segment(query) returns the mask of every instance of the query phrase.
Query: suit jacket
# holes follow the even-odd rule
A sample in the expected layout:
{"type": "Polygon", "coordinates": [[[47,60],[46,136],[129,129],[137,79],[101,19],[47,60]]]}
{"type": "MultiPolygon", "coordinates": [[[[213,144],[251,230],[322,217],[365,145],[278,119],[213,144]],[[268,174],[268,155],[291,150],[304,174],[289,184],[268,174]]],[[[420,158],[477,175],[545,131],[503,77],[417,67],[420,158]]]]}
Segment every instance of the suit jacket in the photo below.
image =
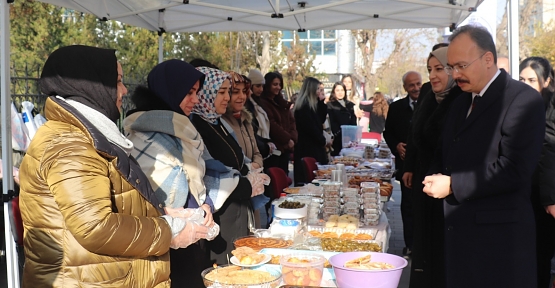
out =
{"type": "Polygon", "coordinates": [[[407,143],[407,139],[409,128],[413,114],[413,111],[410,105],[410,97],[409,96],[394,102],[389,107],[389,109],[385,123],[385,130],[383,131],[383,135],[390,149],[395,156],[395,163],[397,171],[396,174],[396,179],[401,181],[404,170],[403,169],[404,162],[398,152],[396,148],[400,142],[407,143]]]}
{"type": "Polygon", "coordinates": [[[439,161],[442,171],[437,171],[451,176],[452,193],[444,200],[446,268],[447,287],[536,287],[535,232],[534,217],[530,198],[531,176],[539,158],[545,127],[545,111],[543,101],[539,94],[529,86],[514,80],[505,72],[501,71],[470,115],[466,116],[472,101],[472,93],[464,93],[455,99],[446,119],[442,140],[439,161]]]}

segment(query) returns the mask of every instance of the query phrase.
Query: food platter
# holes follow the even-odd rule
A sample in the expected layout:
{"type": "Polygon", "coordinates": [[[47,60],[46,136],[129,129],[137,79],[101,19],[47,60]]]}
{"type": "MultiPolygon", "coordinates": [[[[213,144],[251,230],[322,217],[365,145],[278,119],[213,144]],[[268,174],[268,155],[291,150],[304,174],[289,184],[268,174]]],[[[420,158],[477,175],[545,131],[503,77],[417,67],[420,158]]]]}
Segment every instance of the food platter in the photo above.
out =
{"type": "Polygon", "coordinates": [[[235,247],[239,247],[246,246],[251,248],[256,251],[259,251],[264,248],[286,248],[290,247],[294,242],[290,240],[285,240],[277,238],[258,238],[250,236],[245,236],[247,237],[242,237],[235,240],[234,243],[235,247]]]}
{"type": "Polygon", "coordinates": [[[255,264],[248,265],[246,264],[242,264],[236,256],[234,256],[230,258],[230,262],[235,265],[243,267],[254,267],[262,265],[268,262],[272,259],[272,256],[267,254],[266,254],[264,258],[259,262],[255,264]]]}
{"type": "Polygon", "coordinates": [[[288,194],[298,194],[301,188],[302,187],[286,187],[288,188],[284,188],[283,191],[284,192],[288,194]]]}

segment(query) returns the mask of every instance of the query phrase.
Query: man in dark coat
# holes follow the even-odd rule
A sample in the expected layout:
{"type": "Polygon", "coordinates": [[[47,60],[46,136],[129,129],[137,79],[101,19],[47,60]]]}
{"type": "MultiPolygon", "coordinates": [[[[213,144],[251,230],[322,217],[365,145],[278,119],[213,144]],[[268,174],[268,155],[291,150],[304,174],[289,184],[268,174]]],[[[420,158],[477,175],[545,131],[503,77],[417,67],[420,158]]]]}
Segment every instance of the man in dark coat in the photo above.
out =
{"type": "Polygon", "coordinates": [[[402,253],[406,256],[410,255],[412,246],[413,225],[412,220],[412,212],[411,189],[407,187],[403,184],[402,178],[404,171],[403,169],[406,149],[407,137],[414,109],[420,93],[420,89],[422,85],[422,77],[418,72],[410,71],[403,75],[402,79],[404,89],[408,93],[406,97],[390,104],[385,124],[385,128],[383,135],[390,149],[395,156],[396,179],[400,182],[402,195],[401,202],[401,212],[405,245],[402,253]]]}
{"type": "Polygon", "coordinates": [[[531,177],[539,159],[545,127],[545,110],[542,98],[533,88],[512,79],[504,70],[498,70],[496,63],[496,50],[492,37],[485,28],[473,26],[461,26],[450,37],[447,72],[451,74],[464,93],[455,99],[447,116],[436,166],[430,173],[443,173],[425,177],[424,192],[433,197],[444,198],[446,270],[447,287],[536,287],[535,231],[534,216],[530,198],[531,177]]]}

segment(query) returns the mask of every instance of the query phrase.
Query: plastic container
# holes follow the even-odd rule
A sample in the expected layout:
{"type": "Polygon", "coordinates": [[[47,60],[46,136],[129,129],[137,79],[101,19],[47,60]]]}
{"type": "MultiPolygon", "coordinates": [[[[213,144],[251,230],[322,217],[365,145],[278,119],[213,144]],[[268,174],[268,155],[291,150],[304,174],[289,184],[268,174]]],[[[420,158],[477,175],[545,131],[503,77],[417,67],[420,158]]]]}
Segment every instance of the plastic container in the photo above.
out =
{"type": "Polygon", "coordinates": [[[355,147],[358,143],[361,143],[362,135],[362,126],[350,125],[341,125],[342,139],[342,147],[345,148],[352,146],[354,143],[355,147]]]}
{"type": "Polygon", "coordinates": [[[403,268],[407,266],[408,262],[404,258],[394,255],[385,253],[365,252],[348,252],[335,255],[329,258],[329,262],[333,267],[338,287],[345,288],[375,287],[386,288],[397,288],[399,283],[403,268]],[[347,268],[344,267],[345,262],[368,255],[370,253],[372,262],[384,262],[393,265],[395,268],[384,270],[363,270],[347,268]]]}
{"type": "Polygon", "coordinates": [[[282,274],[283,282],[288,285],[313,286],[320,286],[322,278],[324,265],[326,258],[323,256],[316,254],[288,254],[290,255],[285,255],[280,258],[280,263],[282,270],[282,274]]]}

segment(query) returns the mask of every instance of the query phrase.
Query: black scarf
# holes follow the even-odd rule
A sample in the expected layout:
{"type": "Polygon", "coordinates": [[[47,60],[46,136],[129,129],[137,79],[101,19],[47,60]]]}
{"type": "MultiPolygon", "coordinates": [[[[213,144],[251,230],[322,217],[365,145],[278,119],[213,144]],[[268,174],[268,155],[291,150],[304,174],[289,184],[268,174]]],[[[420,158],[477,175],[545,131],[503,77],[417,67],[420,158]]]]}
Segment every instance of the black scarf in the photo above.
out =
{"type": "Polygon", "coordinates": [[[77,45],[59,48],[51,54],[44,65],[40,80],[40,88],[43,93],[49,96],[59,96],[79,102],[92,108],[103,114],[115,123],[120,118],[120,113],[116,105],[117,97],[117,61],[114,49],[105,49],[86,46],[77,45]]]}

